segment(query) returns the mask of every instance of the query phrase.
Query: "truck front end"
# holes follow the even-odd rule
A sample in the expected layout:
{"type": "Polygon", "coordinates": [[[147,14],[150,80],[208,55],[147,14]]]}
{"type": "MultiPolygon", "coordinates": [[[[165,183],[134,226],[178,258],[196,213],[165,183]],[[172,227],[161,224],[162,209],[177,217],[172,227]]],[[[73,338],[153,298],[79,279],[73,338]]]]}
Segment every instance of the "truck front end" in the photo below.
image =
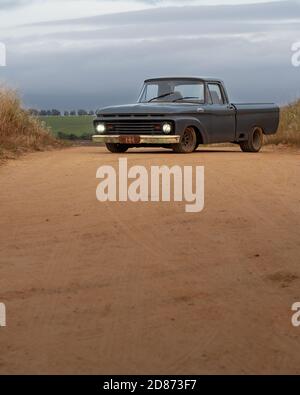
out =
{"type": "Polygon", "coordinates": [[[96,133],[93,137],[93,141],[97,143],[114,144],[124,144],[132,147],[137,146],[162,146],[170,144],[177,144],[180,140],[180,136],[175,134],[175,121],[167,118],[162,115],[158,116],[154,114],[99,114],[97,118],[94,121],[94,126],[96,133]]]}

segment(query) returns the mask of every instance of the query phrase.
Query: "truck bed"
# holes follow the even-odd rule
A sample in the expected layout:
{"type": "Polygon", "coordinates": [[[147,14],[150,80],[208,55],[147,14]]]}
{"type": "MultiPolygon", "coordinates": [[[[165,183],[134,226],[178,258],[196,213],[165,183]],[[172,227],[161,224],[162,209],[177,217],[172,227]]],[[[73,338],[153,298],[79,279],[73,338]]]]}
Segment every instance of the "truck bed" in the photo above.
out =
{"type": "Polygon", "coordinates": [[[258,126],[263,129],[263,133],[267,135],[276,133],[278,127],[280,115],[280,111],[279,107],[272,103],[232,103],[236,110],[236,126],[237,136],[245,134],[245,135],[254,127],[258,126]]]}

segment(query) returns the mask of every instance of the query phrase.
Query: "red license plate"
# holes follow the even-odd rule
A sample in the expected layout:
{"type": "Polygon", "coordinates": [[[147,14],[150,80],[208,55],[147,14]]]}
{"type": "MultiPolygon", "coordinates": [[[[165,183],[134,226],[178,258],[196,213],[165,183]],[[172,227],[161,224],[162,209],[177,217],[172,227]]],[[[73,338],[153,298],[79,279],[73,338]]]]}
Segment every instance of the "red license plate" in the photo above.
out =
{"type": "Polygon", "coordinates": [[[130,135],[126,135],[128,136],[120,136],[119,139],[120,143],[123,144],[139,144],[140,142],[140,136],[130,135]]]}

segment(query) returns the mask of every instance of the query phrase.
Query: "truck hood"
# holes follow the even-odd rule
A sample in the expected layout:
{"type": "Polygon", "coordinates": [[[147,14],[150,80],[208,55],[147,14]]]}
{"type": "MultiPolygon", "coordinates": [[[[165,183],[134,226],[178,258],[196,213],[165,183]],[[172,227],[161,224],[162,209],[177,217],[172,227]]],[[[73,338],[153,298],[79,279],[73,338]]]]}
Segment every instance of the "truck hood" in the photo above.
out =
{"type": "Polygon", "coordinates": [[[139,114],[143,114],[147,115],[152,114],[154,115],[159,114],[178,114],[195,112],[199,106],[200,108],[202,104],[186,103],[135,103],[137,104],[115,106],[107,107],[100,109],[97,113],[97,115],[109,115],[126,114],[130,115],[139,114]]]}

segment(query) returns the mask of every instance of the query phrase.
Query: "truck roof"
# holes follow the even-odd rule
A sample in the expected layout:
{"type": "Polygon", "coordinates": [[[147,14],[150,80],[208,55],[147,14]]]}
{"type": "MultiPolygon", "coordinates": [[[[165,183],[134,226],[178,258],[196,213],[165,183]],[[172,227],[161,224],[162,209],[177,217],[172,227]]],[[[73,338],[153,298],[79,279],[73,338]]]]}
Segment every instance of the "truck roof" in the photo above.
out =
{"type": "Polygon", "coordinates": [[[223,83],[222,79],[204,77],[192,76],[189,77],[185,76],[183,77],[162,77],[146,79],[144,83],[149,82],[161,80],[196,80],[204,82],[215,82],[224,84],[223,83]]]}

